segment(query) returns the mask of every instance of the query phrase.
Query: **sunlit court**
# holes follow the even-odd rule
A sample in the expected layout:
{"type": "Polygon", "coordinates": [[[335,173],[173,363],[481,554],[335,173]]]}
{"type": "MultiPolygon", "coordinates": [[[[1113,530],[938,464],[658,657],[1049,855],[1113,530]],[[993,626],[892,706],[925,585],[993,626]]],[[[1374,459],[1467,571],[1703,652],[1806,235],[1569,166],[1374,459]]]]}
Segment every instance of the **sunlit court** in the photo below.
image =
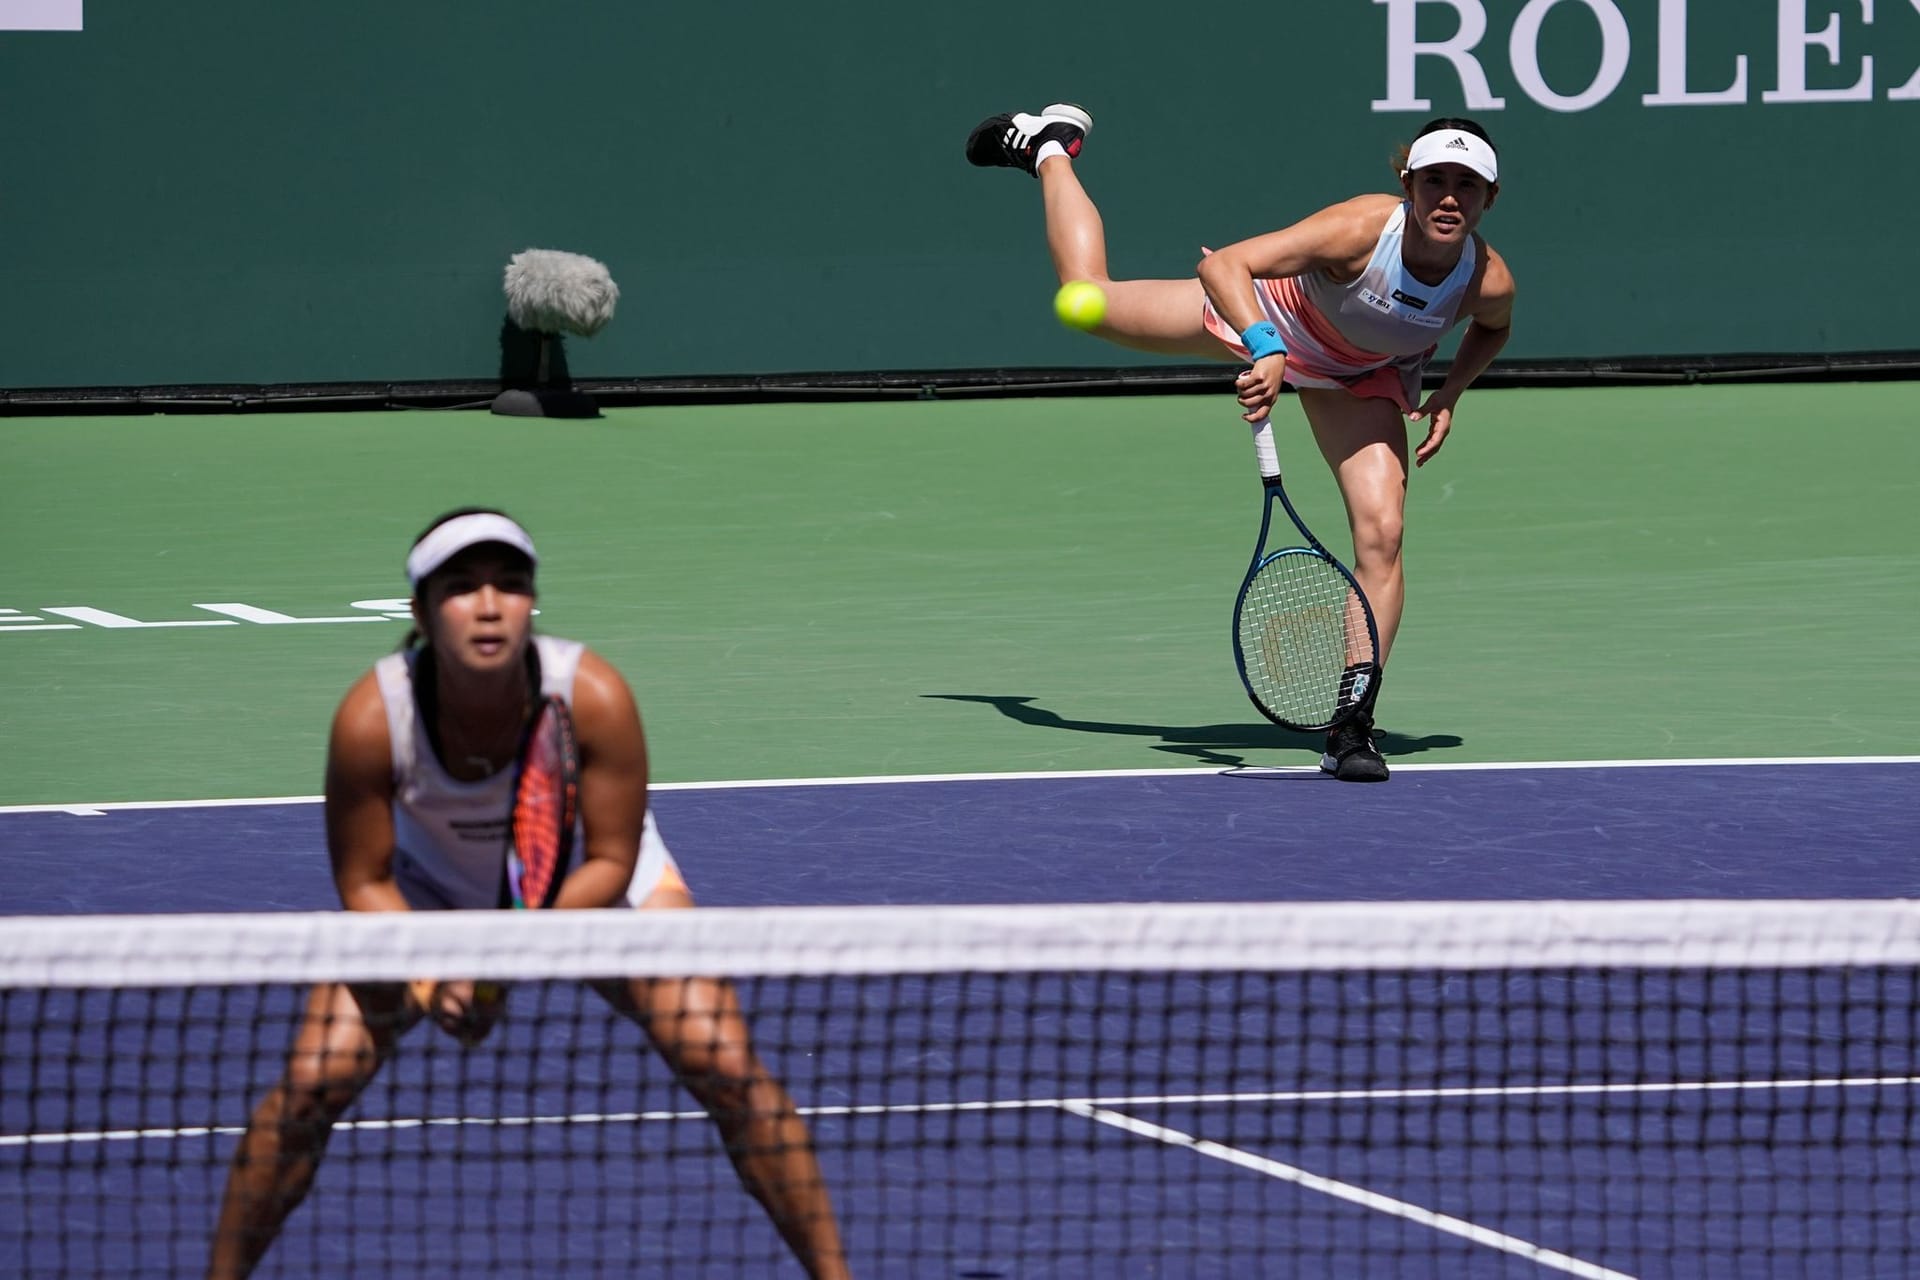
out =
{"type": "Polygon", "coordinates": [[[1920,1273],[1920,565],[1912,500],[1920,333],[1856,268],[1920,266],[1884,218],[1913,184],[1895,165],[1920,14],[1785,5],[1754,27],[1731,0],[1497,7],[1470,0],[1330,5],[1203,30],[1141,6],[1030,14],[1017,41],[976,14],[501,8],[473,14],[0,1],[0,109],[94,86],[20,143],[21,204],[0,324],[0,873],[0,1272],[18,1276],[901,1277],[909,1280],[1890,1277],[1920,1273]],[[1820,214],[1753,205],[1786,144],[1820,214]],[[1244,102],[1221,102],[1220,58],[1279,33],[1244,102]]]}

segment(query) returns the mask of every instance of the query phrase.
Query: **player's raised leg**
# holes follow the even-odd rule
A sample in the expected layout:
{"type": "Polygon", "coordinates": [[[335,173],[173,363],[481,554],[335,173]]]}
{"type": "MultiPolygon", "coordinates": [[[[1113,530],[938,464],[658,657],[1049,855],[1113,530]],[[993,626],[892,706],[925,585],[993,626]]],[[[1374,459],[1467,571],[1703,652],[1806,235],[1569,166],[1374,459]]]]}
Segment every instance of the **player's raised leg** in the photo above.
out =
{"type": "Polygon", "coordinates": [[[233,1280],[250,1274],[308,1190],[335,1123],[389,1057],[400,1033],[420,1016],[401,988],[390,986],[352,988],[339,984],[319,984],[309,993],[304,1018],[283,1076],[256,1107],[230,1165],[207,1273],[209,1280],[233,1280]]]}
{"type": "Polygon", "coordinates": [[[1206,294],[1197,279],[1115,280],[1110,273],[1103,219],[1074,168],[1092,125],[1091,115],[1077,105],[1057,103],[1036,114],[1006,113],[985,119],[968,138],[967,156],[977,166],[1015,168],[1039,178],[1047,243],[1059,284],[1082,279],[1098,285],[1108,298],[1104,319],[1088,332],[1121,346],[1158,354],[1210,360],[1231,360],[1235,356],[1207,331],[1202,318],[1206,294]]]}

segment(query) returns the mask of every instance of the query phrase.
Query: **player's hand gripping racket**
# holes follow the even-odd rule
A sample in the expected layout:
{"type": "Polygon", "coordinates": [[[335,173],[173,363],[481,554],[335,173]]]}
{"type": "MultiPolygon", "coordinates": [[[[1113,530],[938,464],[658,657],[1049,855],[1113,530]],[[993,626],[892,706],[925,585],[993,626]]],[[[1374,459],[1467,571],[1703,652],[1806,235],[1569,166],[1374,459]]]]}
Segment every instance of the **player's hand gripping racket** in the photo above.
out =
{"type": "Polygon", "coordinates": [[[1334,728],[1370,704],[1378,682],[1378,634],[1371,608],[1353,574],[1324,548],[1300,518],[1284,491],[1270,421],[1264,418],[1252,427],[1265,493],[1259,540],[1234,608],[1234,650],[1239,673],[1253,703],[1269,720],[1295,731],[1324,731],[1334,728]],[[1283,508],[1307,545],[1267,550],[1275,503],[1283,508]]]}

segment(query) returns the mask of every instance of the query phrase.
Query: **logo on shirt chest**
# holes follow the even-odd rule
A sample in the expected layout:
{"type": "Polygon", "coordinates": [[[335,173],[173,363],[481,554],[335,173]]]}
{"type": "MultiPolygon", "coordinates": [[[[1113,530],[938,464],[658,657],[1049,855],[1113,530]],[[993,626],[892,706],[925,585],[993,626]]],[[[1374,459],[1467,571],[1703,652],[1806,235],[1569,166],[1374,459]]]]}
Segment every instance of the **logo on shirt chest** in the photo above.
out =
{"type": "Polygon", "coordinates": [[[1363,285],[1357,292],[1358,298],[1368,306],[1382,313],[1419,327],[1442,329],[1446,327],[1445,317],[1422,314],[1430,302],[1396,288],[1390,297],[1383,296],[1363,285]],[[1396,310],[1396,303],[1400,304],[1400,308],[1396,310]]]}

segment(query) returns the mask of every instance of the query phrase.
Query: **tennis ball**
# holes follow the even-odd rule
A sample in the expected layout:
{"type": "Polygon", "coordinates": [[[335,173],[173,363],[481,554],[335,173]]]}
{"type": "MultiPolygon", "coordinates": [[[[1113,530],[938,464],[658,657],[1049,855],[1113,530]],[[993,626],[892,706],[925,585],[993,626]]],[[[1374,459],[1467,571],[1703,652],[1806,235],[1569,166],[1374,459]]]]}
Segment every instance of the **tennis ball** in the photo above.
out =
{"type": "Polygon", "coordinates": [[[1062,324],[1073,329],[1089,331],[1101,324],[1106,314],[1107,300],[1105,293],[1099,286],[1087,281],[1071,281],[1061,286],[1055,296],[1054,305],[1056,313],[1062,324]]]}

